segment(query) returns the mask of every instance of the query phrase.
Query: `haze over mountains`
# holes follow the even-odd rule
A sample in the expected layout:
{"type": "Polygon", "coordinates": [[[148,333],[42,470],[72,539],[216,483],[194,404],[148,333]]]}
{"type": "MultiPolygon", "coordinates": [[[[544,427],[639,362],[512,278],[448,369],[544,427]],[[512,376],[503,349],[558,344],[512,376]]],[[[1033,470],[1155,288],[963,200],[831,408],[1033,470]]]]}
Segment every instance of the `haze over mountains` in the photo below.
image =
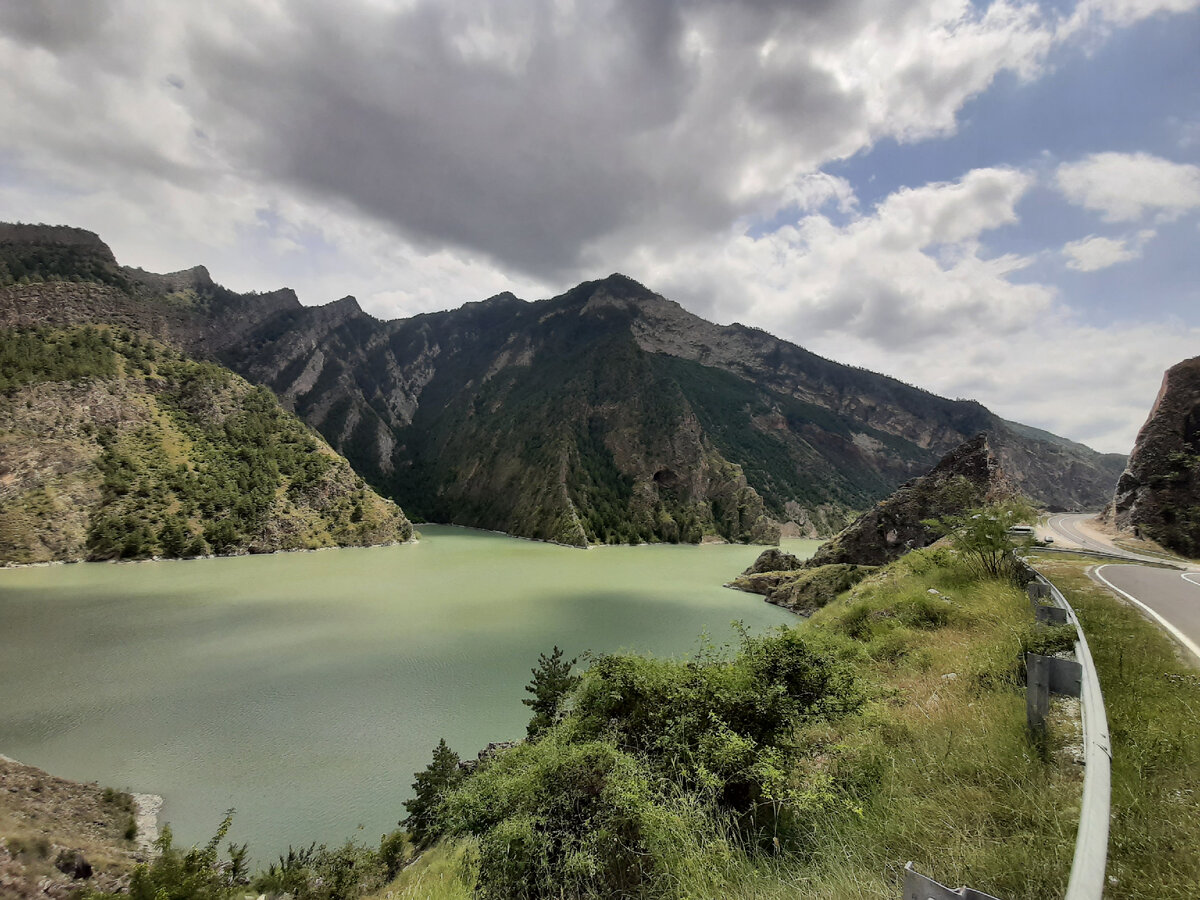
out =
{"type": "Polygon", "coordinates": [[[773,541],[782,527],[794,534],[830,533],[971,436],[988,431],[992,448],[1016,487],[1041,504],[1062,509],[1098,508],[1108,499],[1126,460],[1000,418],[972,400],[947,400],[882,375],[840,365],[749,326],[715,326],[621,274],[582,284],[555,298],[528,302],[506,293],[453,310],[382,322],[364,313],[351,296],[320,307],[304,307],[290,290],[238,295],[215,284],[202,267],[162,276],[120,267],[98,237],[76,229],[4,225],[0,237],[0,324],[113,322],[132,327],[224,364],[252,382],[268,386],[347,458],[360,474],[412,516],[580,545],[600,541],[697,541],[710,534],[730,540],[773,541]]]}

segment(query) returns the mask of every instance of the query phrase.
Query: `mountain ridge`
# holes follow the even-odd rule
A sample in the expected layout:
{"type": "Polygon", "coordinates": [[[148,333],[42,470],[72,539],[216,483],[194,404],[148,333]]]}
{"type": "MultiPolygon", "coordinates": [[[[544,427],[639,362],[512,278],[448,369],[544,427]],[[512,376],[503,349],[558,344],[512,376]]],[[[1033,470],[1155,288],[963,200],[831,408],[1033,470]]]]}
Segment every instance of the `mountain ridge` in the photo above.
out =
{"type": "Polygon", "coordinates": [[[266,385],[349,459],[368,481],[420,517],[575,544],[609,541],[726,539],[773,541],[781,525],[794,534],[830,534],[968,437],[983,431],[1018,488],[1054,509],[1102,505],[1125,462],[1062,439],[1045,440],[1027,426],[1013,427],[975,401],[948,400],[886,376],[839,364],[750,326],[711,324],[621,273],[578,285],[555,297],[527,302],[507,292],[457,308],[385,321],[366,314],[352,297],[306,308],[291,290],[239,295],[212,282],[201,267],[162,277],[122,267],[116,271],[127,282],[101,285],[125,316],[142,314],[197,355],[217,360],[255,383],[266,385]]]}

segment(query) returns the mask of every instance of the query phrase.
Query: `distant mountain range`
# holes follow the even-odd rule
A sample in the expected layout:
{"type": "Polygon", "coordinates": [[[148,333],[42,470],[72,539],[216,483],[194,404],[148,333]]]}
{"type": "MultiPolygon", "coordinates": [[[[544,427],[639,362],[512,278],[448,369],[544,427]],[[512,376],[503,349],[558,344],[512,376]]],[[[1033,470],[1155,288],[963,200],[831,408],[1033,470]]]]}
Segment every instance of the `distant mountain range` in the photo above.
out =
{"type": "Polygon", "coordinates": [[[983,431],[1015,487],[1052,509],[1100,508],[1108,500],[1126,460],[1004,419],[975,402],[945,399],[888,377],[829,361],[755,328],[711,324],[621,274],[582,284],[555,298],[528,302],[505,293],[458,309],[384,322],[365,314],[351,296],[321,307],[304,307],[290,290],[241,295],[215,284],[202,267],[163,276],[119,266],[99,237],[77,229],[0,225],[0,321],[0,325],[111,322],[142,331],[266,386],[328,440],[370,484],[416,518],[469,525],[565,543],[701,540],[712,535],[735,541],[772,541],[780,534],[829,534],[968,438],[983,431]]]}

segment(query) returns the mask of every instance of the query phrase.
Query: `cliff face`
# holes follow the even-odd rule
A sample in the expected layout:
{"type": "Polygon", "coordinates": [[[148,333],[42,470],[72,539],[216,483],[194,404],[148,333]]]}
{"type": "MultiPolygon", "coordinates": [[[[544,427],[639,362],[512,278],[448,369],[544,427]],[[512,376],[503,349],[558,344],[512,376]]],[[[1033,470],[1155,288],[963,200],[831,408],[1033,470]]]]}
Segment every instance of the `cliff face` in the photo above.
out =
{"type": "Polygon", "coordinates": [[[910,550],[928,546],[939,536],[921,521],[960,513],[972,507],[1009,498],[1014,495],[1013,486],[1003,471],[986,435],[980,435],[961,445],[941,460],[930,472],[903,485],[891,496],[877,505],[832,539],[821,546],[807,564],[812,567],[841,563],[877,566],[892,561],[910,550]]]}
{"type": "Polygon", "coordinates": [[[1200,557],[1200,356],[1179,363],[1168,370],[1148,418],[1138,435],[1127,467],[1119,481],[1107,517],[1119,528],[1138,532],[1177,552],[1193,557],[1200,557]]]}
{"type": "Polygon", "coordinates": [[[135,322],[202,357],[218,360],[253,382],[267,386],[346,457],[366,480],[417,516],[570,543],[652,540],[696,541],[709,534],[740,541],[773,541],[780,532],[811,537],[832,533],[973,434],[986,430],[1011,476],[1031,498],[1055,508],[1102,505],[1125,462],[1003,420],[976,403],[943,399],[886,377],[840,365],[753,328],[710,324],[622,275],[585,283],[555,298],[528,303],[507,293],[454,310],[383,323],[364,313],[351,297],[320,307],[302,307],[290,291],[241,296],[215,285],[202,268],[159,277],[107,261],[87,282],[0,287],[0,319],[135,322]]]}

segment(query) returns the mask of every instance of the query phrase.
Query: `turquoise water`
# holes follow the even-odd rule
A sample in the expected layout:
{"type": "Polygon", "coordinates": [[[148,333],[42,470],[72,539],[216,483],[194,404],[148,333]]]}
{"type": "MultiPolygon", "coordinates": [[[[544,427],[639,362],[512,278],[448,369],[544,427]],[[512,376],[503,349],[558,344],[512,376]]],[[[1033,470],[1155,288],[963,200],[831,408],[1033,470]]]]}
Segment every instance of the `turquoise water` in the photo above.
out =
{"type": "MultiPolygon", "coordinates": [[[[230,838],[249,842],[256,858],[270,858],[291,844],[336,843],[354,836],[373,842],[401,818],[414,771],[423,768],[440,736],[466,758],[490,741],[522,737],[528,711],[520,702],[537,656],[557,644],[570,655],[625,649],[673,655],[693,653],[703,631],[719,644],[732,639],[735,618],[755,630],[797,620],[753,595],[722,588],[763,549],[743,546],[603,547],[582,551],[456,528],[424,526],[420,543],[401,546],[203,560],[73,565],[0,571],[0,752],[55,774],[165,796],[164,817],[184,844],[206,841],[228,808],[238,809],[230,838]]],[[[785,549],[808,556],[817,543],[793,541],[785,549]]]]}

